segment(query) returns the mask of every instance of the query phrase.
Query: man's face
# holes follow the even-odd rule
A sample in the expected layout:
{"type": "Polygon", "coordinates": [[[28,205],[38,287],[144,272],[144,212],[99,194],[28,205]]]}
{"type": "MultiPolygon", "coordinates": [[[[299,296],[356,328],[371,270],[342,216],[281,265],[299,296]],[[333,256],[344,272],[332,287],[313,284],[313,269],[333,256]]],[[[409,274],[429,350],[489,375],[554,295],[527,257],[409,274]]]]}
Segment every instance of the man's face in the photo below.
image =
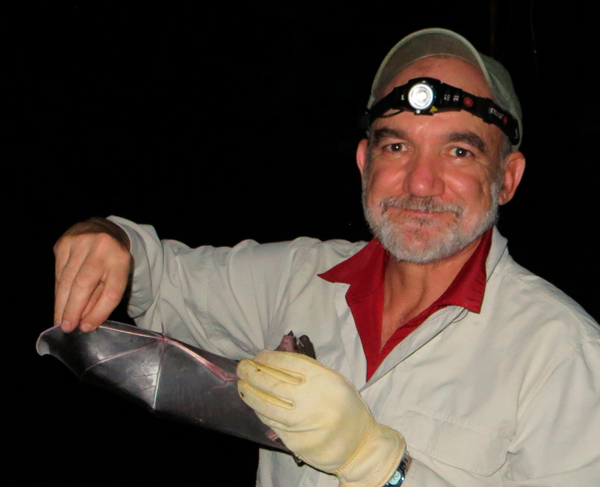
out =
{"type": "MultiPolygon", "coordinates": [[[[456,254],[478,238],[481,234],[495,223],[498,204],[508,201],[500,190],[503,186],[503,172],[499,168],[500,130],[465,111],[439,113],[431,116],[403,112],[388,118],[379,118],[372,124],[370,141],[362,141],[358,153],[358,162],[363,178],[363,203],[366,218],[374,233],[396,259],[421,264],[444,260],[456,254]]],[[[491,98],[491,94],[481,72],[467,63],[454,58],[432,57],[415,62],[399,73],[388,85],[385,94],[414,78],[425,76],[435,78],[476,95],[491,98]]]]}

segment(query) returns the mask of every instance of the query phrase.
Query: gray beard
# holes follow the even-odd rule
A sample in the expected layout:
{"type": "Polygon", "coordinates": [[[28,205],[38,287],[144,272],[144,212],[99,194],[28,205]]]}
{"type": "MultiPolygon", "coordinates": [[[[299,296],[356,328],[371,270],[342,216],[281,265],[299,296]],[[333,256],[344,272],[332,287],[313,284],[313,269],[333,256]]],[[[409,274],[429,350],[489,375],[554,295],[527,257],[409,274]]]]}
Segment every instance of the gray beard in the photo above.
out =
{"type": "MultiPolygon", "coordinates": [[[[385,249],[398,261],[404,261],[417,264],[426,264],[443,260],[453,256],[474,241],[497,222],[498,216],[498,196],[501,184],[493,183],[491,189],[492,200],[489,209],[477,223],[471,231],[462,230],[460,226],[465,209],[462,205],[441,202],[437,202],[436,198],[430,197],[424,198],[407,195],[394,198],[385,198],[379,204],[380,213],[376,216],[367,205],[366,191],[367,181],[363,184],[362,200],[365,217],[374,236],[378,238],[385,249]],[[419,244],[404,238],[401,224],[391,221],[386,211],[390,207],[401,209],[429,212],[450,212],[455,216],[455,222],[449,227],[439,229],[440,233],[439,237],[419,244]]],[[[410,224],[424,226],[431,225],[431,221],[414,217],[410,224]]]]}

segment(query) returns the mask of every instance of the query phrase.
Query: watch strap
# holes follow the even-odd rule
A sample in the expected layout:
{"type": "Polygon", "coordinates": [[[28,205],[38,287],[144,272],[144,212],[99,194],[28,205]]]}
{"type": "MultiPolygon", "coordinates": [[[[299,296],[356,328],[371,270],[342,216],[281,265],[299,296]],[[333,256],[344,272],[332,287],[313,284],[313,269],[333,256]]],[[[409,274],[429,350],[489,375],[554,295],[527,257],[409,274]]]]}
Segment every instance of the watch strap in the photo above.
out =
{"type": "Polygon", "coordinates": [[[411,462],[411,458],[406,449],[396,470],[387,482],[383,487],[400,487],[404,482],[411,462]]]}

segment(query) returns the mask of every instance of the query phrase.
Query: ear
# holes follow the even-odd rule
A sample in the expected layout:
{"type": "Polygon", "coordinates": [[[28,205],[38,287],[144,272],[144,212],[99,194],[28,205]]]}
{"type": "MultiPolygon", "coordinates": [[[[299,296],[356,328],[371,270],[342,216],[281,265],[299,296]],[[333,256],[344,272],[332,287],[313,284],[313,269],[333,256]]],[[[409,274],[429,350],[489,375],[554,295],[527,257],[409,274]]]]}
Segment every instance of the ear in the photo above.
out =
{"type": "Polygon", "coordinates": [[[357,165],[361,174],[363,182],[365,177],[367,164],[368,139],[362,139],[359,143],[357,148],[356,157],[357,165]]]}
{"type": "Polygon", "coordinates": [[[513,197],[521,181],[525,168],[526,163],[524,155],[520,152],[514,152],[510,154],[505,162],[505,171],[503,180],[503,184],[498,196],[498,201],[501,206],[509,202],[513,197]]]}

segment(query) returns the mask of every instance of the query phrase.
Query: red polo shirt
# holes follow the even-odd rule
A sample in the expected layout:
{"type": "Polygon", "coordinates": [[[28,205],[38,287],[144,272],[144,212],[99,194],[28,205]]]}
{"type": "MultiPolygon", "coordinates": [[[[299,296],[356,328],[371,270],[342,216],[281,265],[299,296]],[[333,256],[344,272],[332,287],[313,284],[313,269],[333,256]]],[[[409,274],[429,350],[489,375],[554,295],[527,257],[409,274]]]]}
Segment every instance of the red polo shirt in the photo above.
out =
{"type": "Polygon", "coordinates": [[[346,299],[354,318],[367,360],[367,379],[368,381],[389,353],[407,336],[437,310],[450,305],[457,305],[476,313],[480,311],[486,285],[486,261],[491,245],[491,228],[483,236],[476,250],[464,265],[448,288],[432,305],[395,331],[382,349],[380,350],[382,317],[384,298],[384,275],[389,256],[378,240],[374,239],[355,255],[319,276],[328,281],[350,284],[346,299]]]}

